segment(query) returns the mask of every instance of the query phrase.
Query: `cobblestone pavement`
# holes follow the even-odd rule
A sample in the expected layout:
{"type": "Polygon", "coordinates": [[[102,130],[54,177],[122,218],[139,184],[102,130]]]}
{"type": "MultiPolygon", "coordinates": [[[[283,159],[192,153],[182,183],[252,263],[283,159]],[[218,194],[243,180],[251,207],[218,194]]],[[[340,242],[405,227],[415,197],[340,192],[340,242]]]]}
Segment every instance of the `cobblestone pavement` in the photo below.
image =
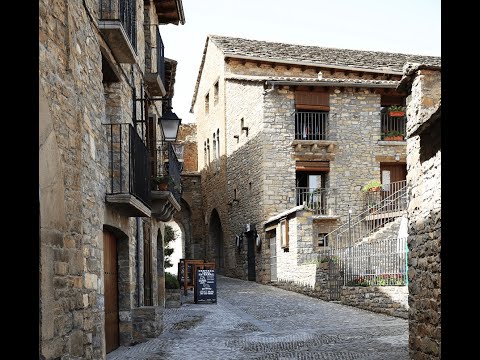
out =
{"type": "Polygon", "coordinates": [[[194,304],[192,293],[187,296],[182,307],[175,309],[165,309],[164,318],[165,327],[163,332],[158,338],[130,347],[121,347],[107,355],[107,360],[128,359],[167,359],[171,360],[200,359],[333,359],[408,360],[408,324],[406,320],[321,300],[274,287],[226,277],[218,276],[217,281],[218,303],[194,304]]]}

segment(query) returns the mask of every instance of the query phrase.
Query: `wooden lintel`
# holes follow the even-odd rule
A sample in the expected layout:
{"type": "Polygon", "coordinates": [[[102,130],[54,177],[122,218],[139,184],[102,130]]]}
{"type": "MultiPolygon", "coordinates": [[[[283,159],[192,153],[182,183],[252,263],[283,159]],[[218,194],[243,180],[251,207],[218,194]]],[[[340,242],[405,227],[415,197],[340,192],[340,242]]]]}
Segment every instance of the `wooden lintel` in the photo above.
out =
{"type": "Polygon", "coordinates": [[[290,70],[292,66],[289,64],[287,64],[286,67],[287,70],[290,70]]]}
{"type": "Polygon", "coordinates": [[[244,66],[245,65],[247,61],[245,59],[241,59],[240,63],[244,66]]]}
{"type": "Polygon", "coordinates": [[[333,144],[329,144],[331,145],[328,145],[327,149],[327,153],[332,153],[334,151],[335,147],[335,145],[333,144]]]}
{"type": "Polygon", "coordinates": [[[333,75],[335,73],[335,69],[331,68],[330,71],[330,75],[333,75]]]}
{"type": "Polygon", "coordinates": [[[315,151],[318,147],[318,145],[316,144],[312,144],[310,148],[311,151],[315,151]]]}
{"type": "Polygon", "coordinates": [[[302,147],[302,145],[301,144],[297,144],[295,147],[296,152],[297,151],[301,151],[302,147]]]}

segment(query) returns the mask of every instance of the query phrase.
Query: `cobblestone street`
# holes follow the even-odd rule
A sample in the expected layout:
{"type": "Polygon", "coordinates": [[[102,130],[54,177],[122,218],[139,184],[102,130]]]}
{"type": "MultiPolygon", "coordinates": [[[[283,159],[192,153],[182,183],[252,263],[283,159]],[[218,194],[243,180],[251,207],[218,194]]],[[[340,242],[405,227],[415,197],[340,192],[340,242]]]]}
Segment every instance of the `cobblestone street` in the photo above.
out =
{"type": "Polygon", "coordinates": [[[107,360],[135,359],[290,359],[408,359],[408,322],[402,319],[374,313],[334,303],[324,301],[274,287],[241,280],[217,276],[218,304],[194,304],[190,291],[184,304],[179,309],[164,309],[165,330],[158,338],[130,347],[121,347],[107,355],[107,360]]]}

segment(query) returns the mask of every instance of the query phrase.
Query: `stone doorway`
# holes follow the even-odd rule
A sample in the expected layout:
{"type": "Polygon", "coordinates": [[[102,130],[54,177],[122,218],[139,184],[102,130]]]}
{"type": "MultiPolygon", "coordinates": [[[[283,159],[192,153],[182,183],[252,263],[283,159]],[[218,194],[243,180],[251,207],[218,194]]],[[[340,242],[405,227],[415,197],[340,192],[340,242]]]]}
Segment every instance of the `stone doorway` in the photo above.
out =
{"type": "Polygon", "coordinates": [[[224,240],[222,227],[220,219],[218,212],[214,209],[211,215],[209,225],[209,232],[210,242],[213,251],[217,272],[223,275],[224,269],[224,262],[225,264],[224,255],[224,240]]]}

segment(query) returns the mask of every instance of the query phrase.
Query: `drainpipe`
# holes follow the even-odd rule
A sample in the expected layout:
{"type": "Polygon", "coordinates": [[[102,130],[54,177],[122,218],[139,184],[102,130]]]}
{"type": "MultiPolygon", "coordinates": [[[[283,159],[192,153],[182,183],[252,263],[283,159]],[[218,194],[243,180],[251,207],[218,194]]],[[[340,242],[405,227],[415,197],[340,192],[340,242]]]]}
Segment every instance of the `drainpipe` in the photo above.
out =
{"type": "Polygon", "coordinates": [[[137,281],[137,307],[140,307],[140,218],[136,216],[136,234],[137,242],[136,261],[137,281]]]}

